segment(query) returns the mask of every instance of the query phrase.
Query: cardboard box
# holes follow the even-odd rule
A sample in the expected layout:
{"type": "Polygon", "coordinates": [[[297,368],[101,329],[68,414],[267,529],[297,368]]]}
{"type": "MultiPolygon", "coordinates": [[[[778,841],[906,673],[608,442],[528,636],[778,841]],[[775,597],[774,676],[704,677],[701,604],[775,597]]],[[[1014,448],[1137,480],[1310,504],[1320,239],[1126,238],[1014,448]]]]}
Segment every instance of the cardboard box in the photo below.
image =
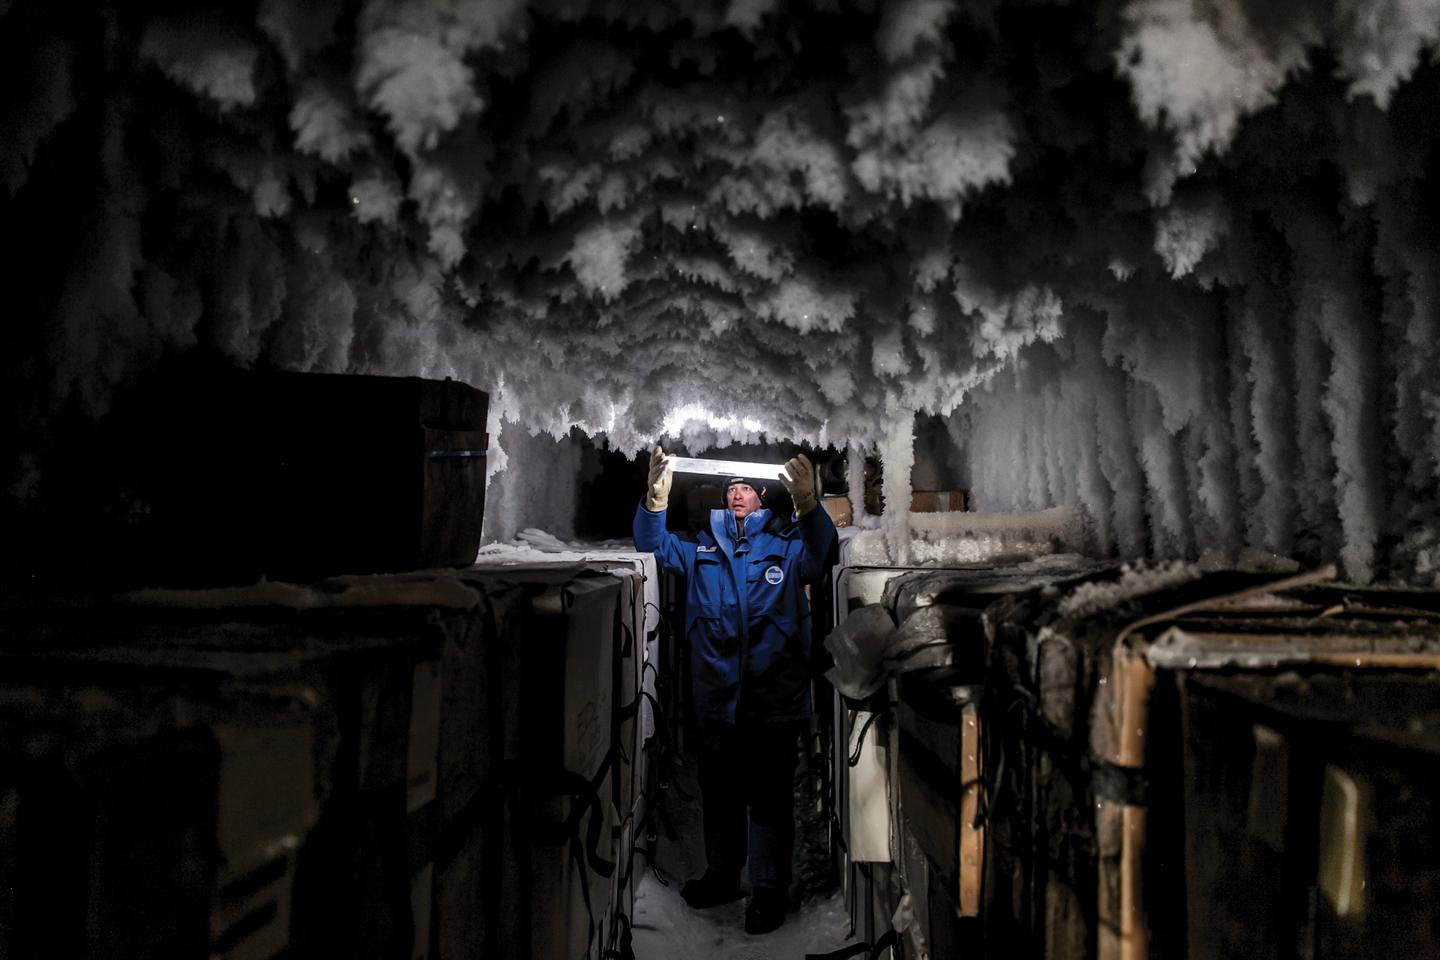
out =
{"type": "Polygon", "coordinates": [[[826,495],[822,497],[822,505],[837,528],[850,526],[853,522],[853,510],[849,497],[844,495],[826,495]]]}
{"type": "MultiPolygon", "coordinates": [[[[629,956],[632,952],[622,948],[622,938],[629,935],[633,917],[635,878],[634,873],[634,819],[628,819],[617,831],[617,868],[611,879],[608,901],[598,944],[600,957],[629,956]]],[[[597,951],[592,948],[592,955],[597,951]]]]}
{"type": "Polygon", "coordinates": [[[962,490],[940,491],[927,491],[917,490],[912,492],[911,512],[926,513],[962,512],[967,509],[967,493],[962,490]]]}
{"type": "Polygon", "coordinates": [[[234,878],[220,887],[211,922],[210,956],[234,960],[267,960],[285,954],[289,947],[291,907],[295,870],[294,851],[285,850],[246,875],[234,878]]]}
{"type": "Polygon", "coordinates": [[[439,771],[440,818],[447,825],[467,808],[493,779],[492,760],[517,757],[519,734],[519,697],[512,695],[520,686],[522,620],[529,616],[530,599],[518,585],[485,580],[466,579],[469,586],[484,592],[488,613],[479,611],[445,628],[439,771]]]}
{"type": "Polygon", "coordinates": [[[229,958],[271,958],[288,949],[296,854],[317,819],[314,778],[317,731],[311,723],[299,718],[290,723],[264,723],[254,726],[225,723],[213,730],[221,749],[216,831],[221,859],[211,920],[212,954],[229,958]]]}
{"type": "MultiPolygon", "coordinates": [[[[535,733],[526,760],[534,788],[562,769],[590,778],[598,772],[610,748],[613,695],[613,650],[616,610],[620,597],[620,582],[610,575],[584,575],[535,598],[536,632],[529,640],[544,652],[527,663],[527,687],[532,687],[534,709],[527,724],[535,733]]],[[[536,846],[532,866],[531,901],[531,941],[534,960],[570,960],[587,955],[591,942],[591,922],[600,923],[606,903],[609,880],[588,869],[582,878],[571,860],[568,846],[536,846]]],[[[582,838],[588,835],[593,817],[601,816],[599,856],[614,859],[614,809],[609,800],[613,770],[597,785],[602,809],[586,811],[577,825],[582,838]]],[[[532,807],[552,823],[562,823],[569,817],[575,800],[542,789],[534,794],[532,807]]]]}
{"type": "Polygon", "coordinates": [[[301,685],[230,686],[217,698],[207,689],[215,680],[192,687],[156,668],[102,664],[99,670],[119,678],[103,686],[80,665],[75,676],[67,665],[10,662],[0,692],[0,740],[19,749],[0,760],[0,778],[13,784],[0,808],[0,832],[20,839],[9,866],[24,884],[11,901],[0,895],[0,911],[8,921],[0,931],[0,956],[27,955],[40,943],[42,955],[102,957],[178,955],[260,960],[282,954],[289,948],[297,853],[317,820],[315,780],[321,714],[314,688],[301,685]]]}
{"type": "Polygon", "coordinates": [[[623,566],[614,563],[612,571],[621,581],[620,616],[618,620],[619,633],[614,640],[617,645],[615,703],[618,726],[616,733],[622,754],[617,760],[619,774],[614,799],[617,811],[623,819],[634,809],[636,793],[640,788],[643,772],[643,703],[639,700],[646,648],[644,576],[628,562],[623,566]],[[621,712],[629,713],[624,718],[618,717],[621,712]]]}
{"type": "Polygon", "coordinates": [[[229,591],[158,591],[117,606],[70,604],[7,613],[0,694],[34,700],[0,724],[15,743],[54,723],[66,732],[49,749],[68,744],[73,772],[67,794],[104,796],[103,813],[70,806],[48,786],[22,799],[22,810],[42,805],[57,811],[51,825],[31,823],[25,830],[73,837],[55,868],[77,879],[46,893],[47,908],[34,922],[49,929],[72,922],[82,936],[114,947],[95,956],[153,955],[146,943],[197,943],[195,954],[238,957],[351,953],[358,945],[410,938],[411,898],[389,896],[407,881],[406,807],[433,807],[443,678],[439,670],[441,639],[453,621],[478,614],[437,602],[375,602],[387,579],[367,580],[360,603],[347,607],[346,587],[333,582],[320,591],[280,584],[229,591]],[[185,738],[194,735],[211,759],[193,759],[185,738]],[[167,917],[156,917],[149,903],[166,905],[167,917]]]}
{"type": "Polygon", "coordinates": [[[0,796],[0,844],[6,868],[0,891],[0,957],[207,956],[211,938],[211,909],[218,863],[214,834],[219,757],[212,738],[198,728],[181,733],[144,731],[138,722],[141,713],[96,687],[71,693],[6,683],[0,690],[0,774],[6,786],[0,796]]]}
{"type": "Polygon", "coordinates": [[[520,685],[509,698],[517,707],[518,730],[506,748],[519,763],[520,789],[518,816],[528,819],[523,835],[533,838],[524,855],[529,863],[506,876],[502,913],[518,916],[523,926],[506,946],[535,960],[575,960],[597,952],[613,879],[573,862],[569,837],[555,835],[578,801],[586,808],[578,813],[578,832],[587,847],[593,823],[599,838],[595,854],[609,862],[615,858],[615,765],[609,764],[617,700],[615,643],[624,643],[623,624],[636,601],[624,584],[636,579],[630,566],[614,575],[584,561],[557,560],[553,563],[490,566],[465,572],[465,579],[504,580],[520,585],[529,598],[530,612],[517,635],[501,638],[502,646],[513,646],[519,661],[520,685]],[[594,785],[599,803],[595,807],[560,788],[561,778],[577,776],[594,785]]]}
{"type": "Polygon", "coordinates": [[[525,828],[526,813],[516,804],[496,798],[483,798],[477,816],[473,810],[460,822],[449,825],[433,866],[433,889],[430,955],[443,960],[450,958],[524,956],[530,933],[530,888],[522,881],[530,868],[530,837],[525,828]]]}

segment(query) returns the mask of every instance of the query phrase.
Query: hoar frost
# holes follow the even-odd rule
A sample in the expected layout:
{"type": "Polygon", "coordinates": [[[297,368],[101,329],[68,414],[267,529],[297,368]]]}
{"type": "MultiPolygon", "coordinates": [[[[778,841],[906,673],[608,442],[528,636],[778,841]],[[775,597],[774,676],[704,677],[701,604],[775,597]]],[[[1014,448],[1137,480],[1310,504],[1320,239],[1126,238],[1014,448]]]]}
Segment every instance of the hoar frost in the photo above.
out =
{"type": "MultiPolygon", "coordinates": [[[[33,407],[21,447],[45,448],[47,415],[74,399],[92,414],[168,352],[203,346],[244,365],[461,377],[490,390],[517,459],[549,456],[574,427],[634,451],[662,435],[669,413],[697,403],[744,436],[758,422],[769,440],[830,441],[887,454],[887,495],[903,504],[913,455],[908,432],[917,412],[949,417],[979,505],[1002,511],[1068,510],[1084,517],[1099,549],[1134,556],[1241,556],[1247,548],[1343,563],[1347,577],[1435,577],[1440,506],[1440,407],[1429,359],[1440,353],[1440,262],[1429,207],[1440,2],[1211,4],[1182,0],[1027,4],[1024,17],[942,0],[792,6],[771,3],[606,5],[265,0],[255,9],[108,7],[102,69],[70,47],[63,5],[0,4],[0,51],[17,79],[0,99],[0,229],[11,243],[12,291],[28,305],[16,335],[62,359],[21,372],[33,407]],[[58,219],[73,239],[42,242],[58,219]]],[[[33,455],[5,476],[7,488],[35,490],[33,455]]],[[[702,422],[692,439],[733,436],[702,422]]],[[[886,522],[898,548],[904,510],[886,522]]]]}

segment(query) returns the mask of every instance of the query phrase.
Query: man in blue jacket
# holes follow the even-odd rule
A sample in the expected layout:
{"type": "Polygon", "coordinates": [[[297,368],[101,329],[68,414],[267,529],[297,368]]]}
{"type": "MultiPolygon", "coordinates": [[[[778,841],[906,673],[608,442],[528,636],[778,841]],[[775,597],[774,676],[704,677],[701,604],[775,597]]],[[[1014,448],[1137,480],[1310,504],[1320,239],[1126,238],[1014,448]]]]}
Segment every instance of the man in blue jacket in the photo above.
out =
{"type": "Polygon", "coordinates": [[[793,518],[776,518],[763,505],[764,490],[737,476],[725,485],[725,508],[712,510],[709,525],[694,543],[667,532],[665,518],[673,473],[660,446],[651,455],[647,495],[635,513],[634,536],[637,549],[654,553],[662,567],[685,575],[687,582],[685,631],[690,647],[693,696],[699,736],[699,772],[707,865],[704,875],[687,883],[681,893],[693,908],[709,907],[741,898],[740,875],[748,856],[753,892],[744,921],[748,933],[766,933],[782,925],[787,907],[794,833],[793,786],[797,741],[810,721],[810,609],[803,587],[823,577],[837,540],[835,526],[817,502],[813,464],[801,454],[787,462],[785,482],[796,505],[793,518]]]}

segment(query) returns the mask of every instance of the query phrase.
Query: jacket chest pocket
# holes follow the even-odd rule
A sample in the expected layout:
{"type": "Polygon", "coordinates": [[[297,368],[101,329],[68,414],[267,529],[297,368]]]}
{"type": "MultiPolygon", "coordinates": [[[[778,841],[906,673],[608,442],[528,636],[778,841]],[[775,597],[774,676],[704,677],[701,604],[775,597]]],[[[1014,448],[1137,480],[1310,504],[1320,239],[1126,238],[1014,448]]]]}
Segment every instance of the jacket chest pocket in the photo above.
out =
{"type": "Polygon", "coordinates": [[[749,559],[746,570],[746,578],[751,594],[763,594],[772,591],[779,592],[791,574],[787,570],[784,556],[776,554],[756,556],[749,559]]]}

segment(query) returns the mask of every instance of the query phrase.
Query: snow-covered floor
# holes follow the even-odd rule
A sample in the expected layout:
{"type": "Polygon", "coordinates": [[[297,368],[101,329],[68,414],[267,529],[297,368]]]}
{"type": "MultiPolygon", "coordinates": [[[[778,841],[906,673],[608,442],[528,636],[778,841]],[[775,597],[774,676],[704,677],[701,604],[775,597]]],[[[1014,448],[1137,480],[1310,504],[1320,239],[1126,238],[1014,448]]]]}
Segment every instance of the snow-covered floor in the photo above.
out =
{"type": "Polygon", "coordinates": [[[786,960],[801,960],[808,953],[826,953],[856,941],[846,937],[849,923],[839,891],[822,900],[811,900],[789,916],[784,927],[764,936],[748,936],[743,929],[745,900],[701,911],[690,910],[679,896],[679,877],[668,888],[659,884],[648,872],[637,889],[634,913],[634,948],[637,960],[786,960]]]}
{"type": "Polygon", "coordinates": [[[857,941],[848,936],[849,920],[840,892],[802,903],[778,930],[758,937],[744,933],[745,900],[701,911],[691,910],[680,897],[680,889],[686,879],[703,873],[704,862],[698,794],[693,785],[693,760],[690,768],[677,770],[676,779],[683,792],[669,791],[665,803],[678,839],[671,843],[661,830],[655,859],[670,883],[663,886],[648,869],[637,885],[633,921],[633,945],[637,960],[800,960],[808,953],[826,953],[857,941]]]}

